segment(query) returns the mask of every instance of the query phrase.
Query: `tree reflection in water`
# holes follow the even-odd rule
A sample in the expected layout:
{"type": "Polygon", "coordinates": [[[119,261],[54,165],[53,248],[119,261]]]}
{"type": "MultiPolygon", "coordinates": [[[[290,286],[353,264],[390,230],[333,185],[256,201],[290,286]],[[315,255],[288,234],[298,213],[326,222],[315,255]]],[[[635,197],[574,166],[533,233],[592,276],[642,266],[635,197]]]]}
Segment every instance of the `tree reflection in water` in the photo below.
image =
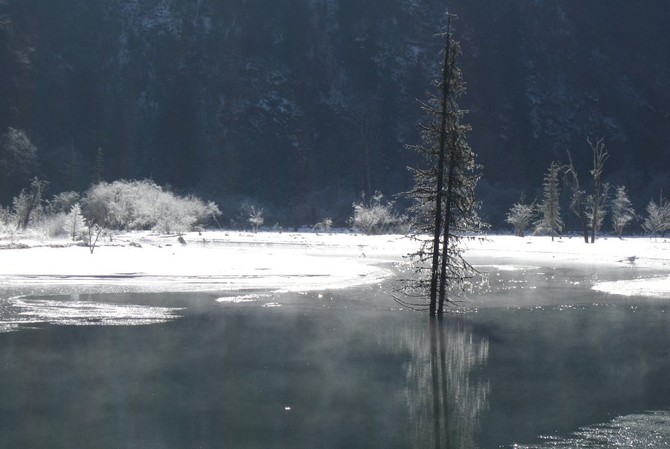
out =
{"type": "Polygon", "coordinates": [[[471,327],[457,319],[447,319],[443,320],[435,318],[430,321],[428,330],[412,329],[416,334],[405,339],[406,343],[412,345],[410,349],[414,356],[407,366],[408,387],[407,399],[410,410],[410,422],[411,441],[415,442],[415,447],[456,448],[470,448],[477,447],[477,435],[479,424],[479,418],[488,406],[490,387],[488,380],[481,378],[478,372],[487,362],[489,347],[488,338],[474,335],[471,327]]]}

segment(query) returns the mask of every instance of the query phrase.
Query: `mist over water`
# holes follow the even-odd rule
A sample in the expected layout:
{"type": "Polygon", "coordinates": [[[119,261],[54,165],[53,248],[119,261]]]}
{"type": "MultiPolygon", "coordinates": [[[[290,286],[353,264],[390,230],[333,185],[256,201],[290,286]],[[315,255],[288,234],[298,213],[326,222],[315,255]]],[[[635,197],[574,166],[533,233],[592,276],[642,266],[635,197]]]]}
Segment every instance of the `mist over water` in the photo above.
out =
{"type": "Polygon", "coordinates": [[[502,271],[456,313],[438,321],[400,308],[378,287],[332,292],[281,295],[249,292],[232,298],[214,294],[123,294],[10,296],[0,299],[0,320],[11,331],[0,334],[0,447],[181,448],[185,447],[284,448],[316,447],[385,448],[594,447],[668,447],[670,388],[665,380],[670,369],[670,315],[661,301],[644,302],[631,298],[607,302],[608,296],[589,290],[593,278],[620,278],[621,273],[528,268],[502,271]]]}

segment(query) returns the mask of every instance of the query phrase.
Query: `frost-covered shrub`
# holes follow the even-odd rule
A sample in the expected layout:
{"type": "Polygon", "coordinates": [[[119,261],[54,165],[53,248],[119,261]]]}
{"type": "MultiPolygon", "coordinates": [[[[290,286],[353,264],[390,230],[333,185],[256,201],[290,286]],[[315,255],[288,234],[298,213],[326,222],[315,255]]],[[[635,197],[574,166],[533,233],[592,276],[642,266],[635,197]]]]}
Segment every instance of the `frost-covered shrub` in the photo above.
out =
{"type": "Polygon", "coordinates": [[[647,207],[647,216],[642,224],[643,229],[650,235],[664,235],[670,228],[670,203],[664,198],[662,196],[658,204],[652,200],[649,203],[647,207]]]}
{"type": "Polygon", "coordinates": [[[64,192],[55,195],[48,203],[48,209],[49,213],[61,213],[59,212],[70,213],[73,206],[79,202],[80,197],[79,193],[72,191],[64,192]]]}
{"type": "Polygon", "coordinates": [[[249,214],[248,222],[252,225],[252,229],[255,234],[260,227],[264,224],[263,209],[254,207],[256,206],[251,206],[249,214]]]}
{"type": "Polygon", "coordinates": [[[10,232],[14,228],[15,228],[14,224],[16,220],[11,210],[0,205],[0,233],[4,234],[10,232]]]}
{"type": "Polygon", "coordinates": [[[13,212],[17,219],[17,227],[21,230],[26,230],[29,224],[35,224],[41,221],[45,213],[43,206],[43,194],[47,187],[48,183],[35,177],[31,182],[29,190],[23,189],[18,196],[13,199],[13,212]]]}
{"type": "Polygon", "coordinates": [[[197,220],[191,211],[187,200],[169,195],[161,195],[156,204],[153,213],[153,217],[154,223],[152,229],[160,233],[166,234],[187,232],[193,228],[197,220]]]}
{"type": "Polygon", "coordinates": [[[536,204],[524,204],[522,198],[522,201],[513,205],[510,209],[506,217],[506,222],[512,225],[515,231],[515,236],[524,237],[526,230],[534,220],[536,213],[536,204]]]}
{"type": "Polygon", "coordinates": [[[332,218],[327,218],[322,221],[314,225],[314,229],[318,232],[325,232],[330,233],[332,230],[333,222],[332,218]]]}
{"type": "Polygon", "coordinates": [[[353,204],[354,214],[350,219],[350,223],[352,227],[366,234],[373,235],[398,232],[406,226],[407,221],[407,217],[397,215],[394,211],[394,201],[383,202],[383,196],[380,192],[377,192],[367,201],[364,194],[361,201],[353,204]]]}
{"type": "Polygon", "coordinates": [[[213,218],[220,214],[218,207],[212,202],[206,203],[194,196],[181,197],[165,190],[151,181],[117,181],[110,183],[102,182],[92,187],[86,194],[82,202],[83,212],[89,221],[108,229],[125,230],[153,230],[163,233],[187,232],[197,225],[205,225],[213,218]]]}
{"type": "Polygon", "coordinates": [[[35,230],[39,235],[40,237],[49,238],[61,237],[68,234],[66,230],[68,219],[68,215],[62,212],[58,212],[60,213],[45,215],[40,222],[35,224],[35,230]]]}

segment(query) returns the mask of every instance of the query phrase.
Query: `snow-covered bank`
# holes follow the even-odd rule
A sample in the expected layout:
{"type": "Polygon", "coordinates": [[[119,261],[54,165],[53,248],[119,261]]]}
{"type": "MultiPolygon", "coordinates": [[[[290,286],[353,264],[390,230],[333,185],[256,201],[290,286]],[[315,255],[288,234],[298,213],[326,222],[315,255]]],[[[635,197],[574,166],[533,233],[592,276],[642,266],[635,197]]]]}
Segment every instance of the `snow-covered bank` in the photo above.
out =
{"type": "Polygon", "coordinates": [[[0,286],[52,287],[67,285],[76,285],[95,290],[200,291],[204,290],[221,291],[263,290],[274,291],[302,291],[343,288],[379,282],[392,274],[387,264],[402,261],[402,256],[410,251],[414,244],[401,236],[365,236],[349,234],[205,232],[185,234],[186,245],[180,244],[175,236],[163,237],[142,233],[118,235],[112,243],[105,242],[91,254],[87,247],[73,246],[62,247],[65,241],[43,243],[27,242],[28,249],[7,249],[0,251],[0,286]]]}
{"type": "Polygon", "coordinates": [[[639,295],[670,298],[670,241],[662,238],[598,238],[594,244],[586,244],[581,237],[559,238],[552,242],[550,237],[536,236],[521,238],[513,236],[491,236],[468,242],[467,255],[478,260],[491,260],[502,266],[513,266],[519,263],[531,263],[544,266],[555,266],[559,264],[579,264],[604,265],[653,269],[658,271],[658,275],[651,278],[636,279],[607,282],[595,282],[593,289],[607,293],[628,296],[639,295]]]}
{"type": "Polygon", "coordinates": [[[472,240],[467,243],[468,255],[473,256],[492,257],[498,259],[516,260],[520,259],[534,261],[541,263],[566,262],[596,264],[626,264],[630,263],[640,267],[666,269],[670,270],[670,241],[665,239],[633,238],[620,239],[616,238],[598,238],[594,244],[586,244],[581,237],[559,238],[552,242],[551,237],[537,236],[521,238],[513,236],[488,236],[481,239],[472,240]]]}
{"type": "MultiPolygon", "coordinates": [[[[159,236],[146,233],[131,233],[116,236],[113,242],[105,242],[91,254],[86,247],[68,245],[68,241],[48,242],[23,241],[27,249],[0,249],[0,287],[19,287],[37,291],[71,285],[90,291],[228,291],[233,292],[254,290],[273,291],[302,291],[336,289],[378,283],[392,275],[389,264],[402,263],[405,255],[415,250],[417,243],[401,236],[368,236],[345,233],[328,234],[279,232],[251,233],[217,231],[185,234],[186,245],[180,244],[175,236],[159,236]]],[[[635,238],[600,238],[593,246],[576,237],[557,239],[553,242],[547,237],[491,236],[467,242],[466,258],[504,269],[526,265],[555,266],[559,264],[584,264],[650,268],[658,272],[654,278],[596,283],[594,289],[615,294],[670,297],[670,241],[663,239],[635,238]]]]}

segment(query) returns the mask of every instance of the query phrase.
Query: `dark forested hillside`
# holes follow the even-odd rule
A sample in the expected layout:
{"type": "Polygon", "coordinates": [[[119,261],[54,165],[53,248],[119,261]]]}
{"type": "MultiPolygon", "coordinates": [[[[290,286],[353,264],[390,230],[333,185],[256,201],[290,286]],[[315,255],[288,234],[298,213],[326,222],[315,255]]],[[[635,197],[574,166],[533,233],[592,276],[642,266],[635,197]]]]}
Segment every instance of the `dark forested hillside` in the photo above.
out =
{"type": "MultiPolygon", "coordinates": [[[[408,189],[410,180],[405,167],[415,161],[404,145],[418,142],[417,124],[423,117],[416,100],[423,99],[432,79],[438,75],[440,40],[434,37],[443,27],[446,2],[434,0],[140,0],[0,0],[0,202],[6,204],[35,173],[51,182],[51,192],[84,189],[90,184],[99,147],[103,150],[105,179],[150,178],[181,193],[193,192],[216,201],[230,212],[246,199],[265,207],[269,217],[286,225],[313,223],[331,215],[341,222],[350,212],[352,202],[362,191],[380,190],[388,195],[408,189]],[[14,136],[26,135],[37,150],[35,160],[19,157],[14,136]]],[[[669,184],[666,169],[670,156],[670,52],[664,47],[670,36],[670,4],[662,0],[639,3],[617,0],[603,1],[459,0],[448,3],[459,17],[455,30],[465,52],[461,63],[469,94],[462,100],[473,128],[470,141],[485,169],[480,187],[484,218],[501,227],[505,211],[524,192],[533,197],[550,160],[563,159],[568,148],[587,171],[590,157],[586,136],[604,137],[611,156],[604,178],[615,184],[626,184],[638,209],[669,184]]]]}

